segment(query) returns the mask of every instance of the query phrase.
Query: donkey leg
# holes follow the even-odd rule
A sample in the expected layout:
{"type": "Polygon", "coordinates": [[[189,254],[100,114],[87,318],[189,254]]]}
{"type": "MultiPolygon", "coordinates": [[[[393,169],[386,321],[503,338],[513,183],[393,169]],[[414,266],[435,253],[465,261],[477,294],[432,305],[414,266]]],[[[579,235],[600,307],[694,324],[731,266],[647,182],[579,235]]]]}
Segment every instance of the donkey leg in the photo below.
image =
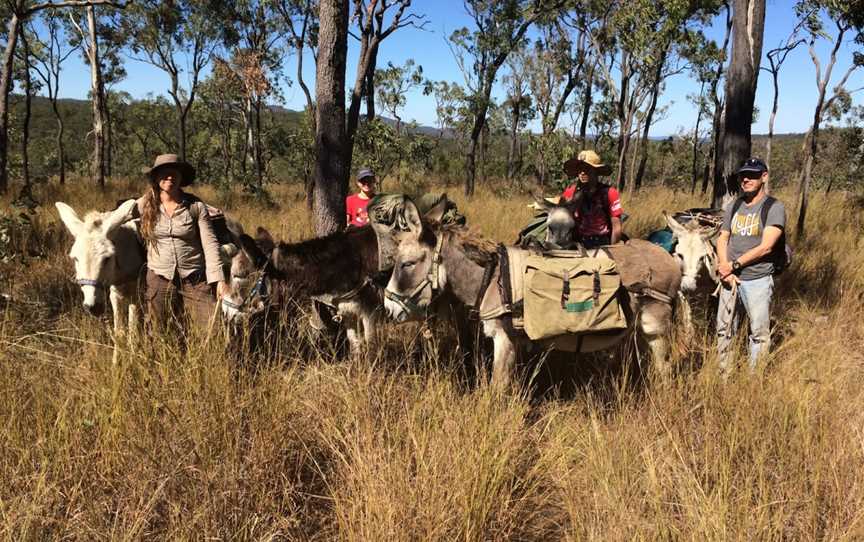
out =
{"type": "Polygon", "coordinates": [[[375,340],[375,331],[378,320],[374,307],[363,306],[361,309],[360,324],[362,326],[363,338],[364,342],[367,346],[367,348],[373,344],[375,340]]]}
{"type": "Polygon", "coordinates": [[[677,312],[680,316],[679,322],[681,322],[683,337],[688,344],[691,342],[695,334],[695,329],[693,323],[692,310],[689,302],[687,298],[680,290],[677,297],[677,312]]]}
{"type": "Polygon", "coordinates": [[[129,310],[129,298],[115,286],[111,286],[109,295],[112,306],[114,326],[114,348],[112,358],[112,362],[116,364],[119,359],[119,353],[122,346],[125,342],[127,327],[127,317],[129,310]]]}
{"type": "Polygon", "coordinates": [[[662,380],[668,380],[671,376],[671,366],[668,358],[669,352],[668,334],[672,318],[672,307],[664,303],[657,302],[645,305],[640,316],[640,333],[650,348],[653,367],[662,380]]]}
{"type": "Polygon", "coordinates": [[[493,359],[492,384],[493,389],[499,393],[505,392],[510,388],[516,360],[516,350],[515,346],[500,324],[484,322],[484,330],[485,334],[493,339],[494,350],[493,359]]]}
{"type": "Polygon", "coordinates": [[[128,310],[128,318],[127,325],[128,329],[127,333],[129,348],[135,348],[138,344],[140,340],[140,335],[141,312],[137,303],[129,303],[128,310]]]}
{"type": "Polygon", "coordinates": [[[346,329],[346,335],[349,345],[350,352],[352,357],[357,357],[361,355],[363,346],[362,331],[360,328],[361,324],[360,318],[353,314],[345,314],[340,311],[340,315],[342,316],[342,323],[346,329]]]}

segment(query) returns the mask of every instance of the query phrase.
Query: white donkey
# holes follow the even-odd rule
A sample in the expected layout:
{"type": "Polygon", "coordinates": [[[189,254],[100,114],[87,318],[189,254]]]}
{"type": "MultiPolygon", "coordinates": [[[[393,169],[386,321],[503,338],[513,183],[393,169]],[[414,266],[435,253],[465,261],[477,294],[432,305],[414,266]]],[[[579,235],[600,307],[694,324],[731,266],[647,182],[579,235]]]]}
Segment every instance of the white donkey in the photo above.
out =
{"type": "Polygon", "coordinates": [[[115,348],[113,358],[116,363],[119,351],[117,347],[128,334],[133,341],[141,318],[139,303],[138,276],[146,262],[138,233],[138,221],[127,221],[136,200],[128,200],[111,212],[89,212],[82,221],[70,206],[62,202],[55,202],[61,219],[75,240],[69,254],[74,263],[76,280],[83,292],[83,307],[92,315],[99,316],[105,312],[105,289],[110,291],[110,300],[113,312],[115,348]]]}
{"type": "Polygon", "coordinates": [[[717,261],[716,242],[721,224],[712,224],[706,225],[695,219],[682,223],[664,212],[665,219],[677,242],[675,246],[674,253],[680,260],[682,271],[681,291],[686,292],[692,292],[699,289],[700,278],[709,277],[713,288],[718,281],[716,270],[717,261]]]}

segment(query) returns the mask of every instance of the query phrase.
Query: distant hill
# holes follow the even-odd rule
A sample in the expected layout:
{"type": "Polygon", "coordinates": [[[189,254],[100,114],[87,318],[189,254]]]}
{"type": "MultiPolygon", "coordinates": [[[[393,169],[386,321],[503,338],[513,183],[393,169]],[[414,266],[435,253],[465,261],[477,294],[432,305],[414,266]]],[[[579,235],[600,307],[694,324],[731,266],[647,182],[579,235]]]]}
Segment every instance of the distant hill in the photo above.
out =
{"type": "MultiPolygon", "coordinates": [[[[91,120],[92,106],[89,100],[67,98],[59,99],[59,106],[65,122],[69,124],[66,129],[76,132],[86,126],[88,131],[91,120]]],[[[37,96],[32,101],[31,137],[41,137],[46,130],[53,134],[56,127],[56,123],[48,97],[37,96]]],[[[300,122],[304,112],[290,109],[279,105],[270,105],[269,110],[279,119],[289,125],[295,125],[300,122]]],[[[430,126],[422,126],[413,127],[413,133],[434,136],[438,136],[438,129],[430,126]]],[[[23,96],[14,94],[9,98],[13,110],[23,114],[23,96]]],[[[380,117],[387,125],[395,126],[396,120],[384,117],[380,117]]],[[[409,126],[404,121],[402,126],[409,126]]]]}

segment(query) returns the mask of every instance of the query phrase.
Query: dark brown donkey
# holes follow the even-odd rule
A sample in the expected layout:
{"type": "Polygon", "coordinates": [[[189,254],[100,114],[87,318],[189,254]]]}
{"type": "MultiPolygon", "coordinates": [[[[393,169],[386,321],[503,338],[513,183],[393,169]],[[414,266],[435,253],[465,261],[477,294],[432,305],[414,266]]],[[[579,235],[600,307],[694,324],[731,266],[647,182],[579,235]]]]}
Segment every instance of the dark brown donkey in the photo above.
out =
{"type": "Polygon", "coordinates": [[[358,353],[374,336],[375,323],[381,315],[382,301],[380,290],[371,282],[378,273],[378,250],[376,234],[369,226],[296,243],[274,242],[267,231],[259,228],[256,240],[243,233],[239,240],[241,248],[233,257],[228,291],[222,301],[223,313],[231,324],[247,320],[269,308],[283,308],[295,298],[310,298],[328,305],[335,310],[335,319],[345,326],[352,353],[358,353]]]}

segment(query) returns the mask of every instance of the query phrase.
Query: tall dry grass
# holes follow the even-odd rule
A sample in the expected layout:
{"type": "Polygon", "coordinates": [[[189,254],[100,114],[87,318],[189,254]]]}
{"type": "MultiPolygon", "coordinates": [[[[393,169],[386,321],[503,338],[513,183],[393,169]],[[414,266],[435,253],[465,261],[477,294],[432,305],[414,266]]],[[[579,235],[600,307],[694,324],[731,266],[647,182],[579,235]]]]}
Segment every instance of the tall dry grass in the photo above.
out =
{"type": "MultiPolygon", "coordinates": [[[[777,349],[757,376],[740,373],[724,384],[718,379],[707,324],[700,321],[701,339],[676,349],[682,369],[670,384],[637,385],[624,374],[594,365],[587,379],[571,361],[575,392],[541,390],[530,378],[525,393],[499,398],[482,382],[470,382],[446,341],[425,346],[418,326],[388,327],[380,349],[359,360],[336,359],[329,350],[286,345],[274,357],[241,363],[224,353],[224,339],[191,339],[187,352],[156,338],[112,364],[107,322],[82,313],[66,256],[69,244],[50,205],[41,209],[30,232],[15,241],[32,254],[0,264],[0,293],[11,294],[0,315],[0,537],[12,539],[225,539],[358,540],[811,539],[855,540],[864,538],[864,424],[862,296],[861,212],[842,198],[815,197],[809,238],[796,249],[796,263],[778,284],[777,349]]],[[[300,239],[311,231],[299,193],[287,187],[277,193],[281,209],[266,209],[235,195],[204,192],[249,227],[264,225],[280,238],[300,239]]],[[[523,194],[500,198],[483,189],[472,201],[457,199],[472,223],[495,239],[510,241],[530,214],[523,194]]],[[[653,189],[628,202],[628,232],[639,235],[661,225],[660,211],[697,205],[697,199],[653,189]]],[[[78,208],[105,207],[141,188],[132,183],[97,195],[79,185],[41,188],[43,201],[63,199],[78,208]]],[[[288,335],[299,336],[303,322],[290,322],[288,335]]]]}

